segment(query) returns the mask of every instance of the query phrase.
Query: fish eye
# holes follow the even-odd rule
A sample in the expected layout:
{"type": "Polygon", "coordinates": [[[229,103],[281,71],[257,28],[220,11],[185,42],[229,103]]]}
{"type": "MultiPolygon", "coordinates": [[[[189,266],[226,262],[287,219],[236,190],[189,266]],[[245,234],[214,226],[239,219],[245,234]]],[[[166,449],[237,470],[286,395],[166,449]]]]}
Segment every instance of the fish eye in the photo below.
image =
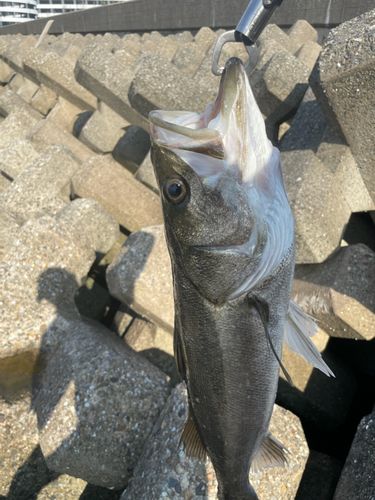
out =
{"type": "Polygon", "coordinates": [[[185,199],[187,192],[187,188],[185,182],[181,179],[170,179],[165,182],[164,187],[164,195],[168,201],[174,204],[179,204],[185,199]]]}

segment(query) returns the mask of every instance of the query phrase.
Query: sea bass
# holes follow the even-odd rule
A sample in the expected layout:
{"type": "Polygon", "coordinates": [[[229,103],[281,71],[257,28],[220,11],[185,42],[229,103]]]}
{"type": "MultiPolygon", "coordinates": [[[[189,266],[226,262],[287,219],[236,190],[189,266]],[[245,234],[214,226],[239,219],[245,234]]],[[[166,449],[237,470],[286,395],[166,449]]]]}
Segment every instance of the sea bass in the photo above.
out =
{"type": "Polygon", "coordinates": [[[253,95],[242,62],[232,57],[227,63],[221,81],[218,98],[201,113],[154,111],[150,113],[153,163],[161,194],[166,235],[172,266],[174,286],[175,316],[174,350],[178,370],[187,387],[189,402],[189,415],[181,438],[187,454],[203,458],[209,454],[217,476],[219,500],[254,500],[258,498],[249,481],[249,468],[256,470],[269,466],[284,466],[287,461],[285,448],[268,430],[276,396],[283,340],[292,349],[328,375],[332,374],[309,338],[317,329],[311,318],[290,301],[295,259],[294,229],[293,218],[284,184],[279,151],[267,139],[264,122],[253,95]]]}

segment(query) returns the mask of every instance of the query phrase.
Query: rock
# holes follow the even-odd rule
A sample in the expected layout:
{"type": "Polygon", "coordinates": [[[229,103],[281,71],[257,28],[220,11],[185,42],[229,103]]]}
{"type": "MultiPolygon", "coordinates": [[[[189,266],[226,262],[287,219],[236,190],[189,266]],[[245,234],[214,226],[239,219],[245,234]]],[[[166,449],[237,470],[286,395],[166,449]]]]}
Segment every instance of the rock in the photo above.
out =
{"type": "Polygon", "coordinates": [[[202,27],[197,33],[194,38],[194,42],[199,46],[200,50],[204,53],[206,53],[211,46],[216,42],[218,35],[208,27],[202,27]]]}
{"type": "Polygon", "coordinates": [[[74,125],[76,121],[82,112],[81,108],[78,107],[67,100],[60,96],[59,96],[57,102],[50,112],[49,112],[47,120],[53,122],[60,127],[70,134],[73,132],[74,125]]]}
{"type": "Polygon", "coordinates": [[[65,307],[74,308],[74,295],[85,277],[95,259],[95,253],[89,248],[81,246],[75,234],[52,218],[46,217],[40,219],[27,221],[18,232],[17,237],[10,246],[0,265],[0,300],[1,304],[0,335],[0,358],[14,358],[25,353],[36,353],[43,358],[46,352],[53,347],[58,338],[50,335],[47,343],[44,335],[55,319],[57,308],[65,307]]]}
{"type": "Polygon", "coordinates": [[[300,485],[298,492],[298,496],[307,499],[332,500],[340,475],[343,465],[341,462],[330,456],[310,449],[310,453],[300,485]]]}
{"type": "Polygon", "coordinates": [[[336,132],[346,139],[357,162],[363,179],[371,197],[375,202],[375,178],[373,174],[373,163],[375,159],[375,147],[373,141],[373,129],[374,125],[371,115],[367,111],[375,106],[375,99],[373,89],[373,74],[375,66],[375,53],[373,49],[373,26],[375,19],[375,9],[342,24],[330,32],[323,46],[320,57],[310,77],[310,84],[327,119],[336,132]]]}
{"type": "Polygon", "coordinates": [[[10,143],[18,139],[25,139],[29,132],[32,127],[38,123],[38,119],[26,112],[19,111],[16,113],[12,113],[5,118],[5,120],[0,123],[0,150],[8,147],[10,143]]]}
{"type": "Polygon", "coordinates": [[[346,147],[336,141],[332,142],[330,130],[327,126],[325,119],[310,89],[306,95],[293,121],[292,125],[281,141],[280,148],[285,182],[295,222],[296,250],[296,263],[314,263],[323,261],[339,246],[344,228],[350,218],[350,212],[335,176],[335,172],[346,147]]]}
{"type": "Polygon", "coordinates": [[[48,119],[42,120],[29,130],[27,137],[36,147],[43,148],[49,145],[54,145],[63,144],[67,148],[82,162],[96,155],[93,152],[72,135],[52,121],[48,119]]]}
{"type": "Polygon", "coordinates": [[[64,203],[61,199],[57,199],[60,192],[70,181],[72,177],[80,167],[80,163],[68,149],[62,145],[48,147],[14,180],[7,190],[0,195],[0,204],[22,224],[27,220],[45,215],[53,215],[63,208],[64,203]]]}
{"type": "Polygon", "coordinates": [[[87,277],[84,284],[77,290],[75,297],[75,303],[80,314],[86,318],[93,319],[102,322],[111,305],[111,298],[108,291],[90,277],[87,277]]]}
{"type": "Polygon", "coordinates": [[[307,21],[303,20],[299,20],[294,23],[292,27],[288,31],[288,36],[290,41],[299,48],[305,44],[311,42],[317,42],[318,38],[318,33],[307,21]]]}
{"type": "Polygon", "coordinates": [[[16,113],[20,112],[23,113],[28,114],[38,120],[42,119],[42,115],[34,109],[34,108],[18,95],[9,89],[0,95],[0,114],[5,117],[12,113],[16,113]]]}
{"type": "Polygon", "coordinates": [[[261,111],[267,118],[271,122],[276,124],[285,121],[296,112],[308,88],[308,79],[310,72],[307,67],[303,64],[294,56],[286,51],[276,52],[268,62],[250,76],[250,81],[255,98],[261,111]]]}
{"type": "Polygon", "coordinates": [[[142,58],[138,64],[139,69],[136,71],[129,90],[129,100],[133,108],[145,117],[148,117],[149,112],[154,109],[183,110],[202,112],[211,101],[212,97],[206,89],[184,74],[166,59],[158,55],[147,55],[142,58]]]}
{"type": "Polygon", "coordinates": [[[172,62],[175,66],[189,76],[193,77],[200,65],[205,56],[205,51],[203,51],[199,45],[194,42],[191,42],[186,44],[181,45],[175,55],[172,62]]]}
{"type": "Polygon", "coordinates": [[[96,253],[103,255],[106,254],[116,242],[119,235],[119,225],[115,218],[109,213],[97,202],[91,199],[77,199],[64,207],[56,216],[57,220],[65,224],[72,231],[82,238],[82,243],[90,245],[96,253]]]}
{"type": "Polygon", "coordinates": [[[363,418],[359,425],[343,470],[335,493],[334,500],[347,500],[355,498],[366,500],[370,500],[374,497],[375,489],[373,470],[375,465],[375,411],[373,413],[363,418]]]}
{"type": "Polygon", "coordinates": [[[9,146],[0,152],[0,171],[13,180],[24,171],[28,165],[35,160],[39,153],[33,146],[31,142],[25,139],[19,139],[21,140],[16,140],[9,144],[9,146]]]}
{"type": "Polygon", "coordinates": [[[133,74],[127,67],[122,64],[116,56],[102,48],[99,44],[95,44],[86,48],[82,53],[76,64],[75,71],[75,76],[78,82],[111,108],[128,122],[134,125],[140,126],[148,132],[148,119],[143,116],[133,109],[129,101],[128,94],[133,74]]]}
{"type": "Polygon", "coordinates": [[[47,115],[49,111],[53,108],[57,101],[57,94],[53,91],[44,85],[41,85],[39,89],[35,94],[31,100],[31,105],[39,112],[44,115],[47,115]]]}
{"type": "Polygon", "coordinates": [[[128,305],[139,314],[144,316],[172,333],[174,328],[174,311],[172,278],[170,261],[165,239],[163,226],[155,226],[146,228],[130,236],[107,270],[107,282],[111,295],[128,305]]]}
{"type": "Polygon", "coordinates": [[[36,77],[38,81],[46,86],[68,101],[82,110],[95,110],[97,101],[96,97],[80,85],[76,80],[74,76],[74,67],[66,60],[54,53],[44,53],[38,49],[34,49],[24,58],[23,63],[24,71],[32,77],[36,77]]]}
{"type": "Polygon", "coordinates": [[[117,143],[112,153],[114,159],[126,168],[134,174],[145,158],[150,149],[150,135],[140,127],[134,126],[130,126],[117,143]]]}
{"type": "Polygon", "coordinates": [[[158,194],[159,193],[159,189],[154,172],[153,165],[151,159],[150,153],[148,153],[143,161],[137,170],[134,177],[141,182],[158,194]]]}
{"type": "Polygon", "coordinates": [[[101,325],[71,317],[59,315],[45,333],[45,339],[57,334],[61,341],[46,367],[35,402],[35,410],[37,414],[41,448],[49,468],[60,473],[67,473],[98,485],[118,488],[126,484],[157,419],[169,392],[167,377],[101,325]]]}
{"type": "Polygon", "coordinates": [[[301,62],[308,68],[311,70],[313,69],[318,58],[321,50],[321,46],[317,43],[313,41],[311,41],[304,44],[298,51],[296,55],[297,59],[301,62]]]}
{"type": "Polygon", "coordinates": [[[128,122],[109,107],[103,102],[103,101],[99,101],[98,108],[85,125],[79,135],[79,140],[94,151],[98,153],[109,153],[113,151],[117,143],[124,134],[124,130],[130,126],[130,123],[128,122]]]}
{"type": "Polygon", "coordinates": [[[84,198],[92,198],[101,204],[109,213],[113,215],[120,224],[131,232],[136,231],[148,225],[162,223],[162,215],[159,197],[133,178],[132,174],[122,167],[109,156],[93,158],[84,163],[79,171],[72,181],[72,187],[74,195],[84,198]]]}
{"type": "MultiPolygon", "coordinates": [[[[128,487],[121,497],[122,500],[155,500],[160,498],[191,499],[197,499],[203,497],[213,500],[217,500],[217,484],[213,468],[210,461],[205,462],[194,459],[187,459],[184,452],[179,447],[179,441],[187,416],[187,394],[184,384],[180,384],[173,391],[167,402],[153,431],[149,444],[144,450],[135,470],[128,487]]],[[[294,498],[298,488],[308,456],[308,448],[299,419],[289,412],[275,405],[270,425],[270,430],[291,452],[288,468],[280,468],[266,469],[255,474],[250,473],[250,480],[259,497],[264,500],[276,498],[283,500],[294,498]]]]}
{"type": "Polygon", "coordinates": [[[366,245],[358,244],[341,248],[324,262],[318,265],[300,265],[296,267],[295,280],[293,285],[292,298],[307,312],[320,321],[319,326],[331,336],[336,337],[364,339],[369,340],[374,338],[375,316],[375,306],[372,294],[375,281],[375,254],[366,245]]]}

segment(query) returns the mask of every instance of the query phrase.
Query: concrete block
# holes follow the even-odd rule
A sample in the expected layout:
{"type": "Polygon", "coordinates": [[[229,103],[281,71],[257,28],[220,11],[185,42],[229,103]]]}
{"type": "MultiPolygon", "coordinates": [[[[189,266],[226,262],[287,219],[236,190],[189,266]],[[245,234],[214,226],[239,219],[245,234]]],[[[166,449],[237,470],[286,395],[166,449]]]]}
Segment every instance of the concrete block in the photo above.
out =
{"type": "Polygon", "coordinates": [[[302,265],[296,266],[295,280],[293,285],[292,298],[307,312],[320,321],[319,326],[331,336],[336,337],[362,339],[369,340],[374,338],[375,308],[372,292],[375,282],[375,253],[364,245],[358,244],[340,248],[337,252],[324,262],[318,265],[302,265]]]}
{"type": "Polygon", "coordinates": [[[296,53],[300,46],[291,38],[280,28],[275,24],[268,24],[262,32],[259,38],[259,41],[271,38],[277,42],[282,46],[289,52],[292,54],[296,53]]]}
{"type": "Polygon", "coordinates": [[[316,30],[305,20],[301,19],[294,23],[292,27],[288,31],[288,35],[291,42],[299,48],[303,46],[305,43],[312,42],[317,42],[318,38],[318,34],[316,30]]]}
{"type": "Polygon", "coordinates": [[[193,111],[202,112],[212,99],[210,92],[180,71],[171,63],[160,55],[149,55],[144,57],[141,64],[132,81],[129,91],[129,100],[134,109],[135,109],[146,118],[151,110],[156,109],[181,110],[181,109],[193,111]]]}
{"type": "Polygon", "coordinates": [[[0,82],[1,84],[5,84],[8,83],[10,78],[14,71],[11,67],[2,60],[0,60],[0,82]]]}
{"type": "Polygon", "coordinates": [[[170,382],[173,387],[180,383],[180,377],[177,371],[174,359],[173,346],[173,337],[170,333],[141,318],[135,317],[124,336],[124,340],[130,347],[144,356],[147,360],[158,368],[164,373],[170,377],[170,382]]]}
{"type": "Polygon", "coordinates": [[[81,316],[87,319],[91,319],[102,323],[111,306],[111,297],[107,289],[103,287],[92,278],[89,275],[82,286],[77,291],[74,298],[77,308],[81,316]]]}
{"type": "Polygon", "coordinates": [[[298,491],[298,495],[302,494],[302,498],[319,498],[319,500],[330,500],[332,499],[339,479],[343,464],[338,460],[326,454],[318,452],[314,450],[310,450],[309,458],[305,468],[305,471],[298,491]]]}
{"type": "Polygon", "coordinates": [[[208,27],[202,27],[197,33],[194,38],[194,42],[199,46],[201,51],[205,53],[206,53],[211,46],[216,42],[218,36],[213,30],[208,27]]]}
{"type": "Polygon", "coordinates": [[[110,293],[124,303],[130,306],[133,310],[172,333],[174,328],[174,311],[172,278],[170,261],[165,239],[163,226],[155,226],[146,228],[130,236],[107,270],[107,281],[110,293]]]}
{"type": "Polygon", "coordinates": [[[7,313],[1,315],[0,326],[0,359],[8,358],[25,353],[33,353],[37,355],[35,361],[40,360],[39,356],[44,356],[54,346],[59,337],[51,335],[43,336],[53,325],[58,308],[67,307],[71,310],[75,310],[74,295],[86,276],[95,258],[94,250],[81,246],[77,241],[77,237],[64,225],[59,224],[54,218],[44,217],[36,220],[32,218],[21,228],[3,260],[0,270],[1,275],[0,292],[2,308],[7,313]]]}
{"type": "Polygon", "coordinates": [[[150,153],[148,153],[136,172],[134,176],[137,180],[141,182],[158,194],[159,193],[159,189],[154,172],[153,163],[152,165],[150,153]]]}
{"type": "Polygon", "coordinates": [[[79,140],[94,151],[98,153],[109,153],[113,151],[117,143],[124,134],[125,129],[129,127],[130,123],[126,121],[123,117],[119,115],[102,101],[99,101],[98,108],[87,122],[79,135],[79,140]]]}
{"type": "Polygon", "coordinates": [[[167,59],[167,60],[172,61],[179,47],[178,43],[172,39],[168,37],[165,37],[163,43],[159,46],[158,51],[159,54],[167,59]]]}
{"type": "Polygon", "coordinates": [[[78,158],[82,161],[93,157],[94,153],[71,134],[57,125],[52,120],[46,119],[48,120],[42,120],[29,130],[27,134],[25,134],[27,139],[31,141],[36,147],[42,148],[50,145],[63,144],[78,158]]]}
{"type": "MultiPolygon", "coordinates": [[[[217,482],[212,464],[209,459],[205,462],[187,458],[179,445],[180,438],[187,416],[188,407],[187,400],[187,392],[184,384],[180,384],[174,389],[165,406],[155,427],[149,442],[141,456],[128,487],[121,497],[122,500],[156,500],[160,498],[193,499],[202,497],[217,500],[217,482]]],[[[308,457],[309,451],[301,423],[297,417],[290,412],[275,405],[270,424],[270,430],[274,436],[284,444],[290,452],[289,468],[267,468],[256,474],[250,473],[250,481],[261,500],[270,500],[276,498],[283,500],[294,498],[298,489],[308,457]]]]}
{"type": "Polygon", "coordinates": [[[122,64],[126,67],[130,67],[131,65],[136,59],[139,53],[142,49],[142,45],[140,43],[136,43],[130,40],[125,40],[121,39],[117,44],[114,49],[114,54],[122,64]]]}
{"type": "Polygon", "coordinates": [[[145,158],[150,149],[150,135],[140,127],[130,126],[125,133],[120,139],[116,145],[112,153],[114,159],[134,174],[145,158]]]}
{"type": "Polygon", "coordinates": [[[104,327],[96,323],[59,316],[45,334],[45,339],[56,334],[63,340],[52,356],[45,371],[35,404],[38,421],[41,448],[49,468],[60,473],[68,473],[100,486],[119,488],[126,484],[161,411],[169,392],[167,377],[104,327]]]}
{"type": "Polygon", "coordinates": [[[333,144],[330,139],[326,121],[310,89],[306,94],[289,130],[282,139],[280,146],[284,177],[289,198],[295,221],[296,251],[296,263],[303,263],[322,262],[339,246],[343,230],[349,219],[350,212],[335,178],[335,169],[340,160],[342,152],[342,144],[333,144]]]}
{"type": "Polygon", "coordinates": [[[189,42],[191,43],[180,45],[178,50],[172,61],[174,65],[188,75],[188,76],[193,77],[200,65],[205,56],[205,54],[201,49],[199,45],[194,42],[189,42]]]}
{"type": "MultiPolygon", "coordinates": [[[[201,64],[195,74],[193,80],[198,86],[206,88],[207,91],[210,92],[212,103],[216,98],[218,93],[220,82],[220,77],[214,75],[211,70],[213,54],[213,47],[211,47],[206,54],[206,57],[203,59],[201,64]]],[[[226,49],[225,45],[220,56],[219,65],[224,67],[226,62],[230,56],[226,49]]]]}
{"type": "Polygon", "coordinates": [[[76,63],[84,48],[84,46],[80,47],[76,45],[72,45],[68,47],[63,56],[63,59],[73,66],[73,70],[74,68],[76,63]]]}
{"type": "Polygon", "coordinates": [[[25,76],[25,73],[23,65],[23,60],[27,55],[30,50],[35,46],[37,39],[34,35],[29,35],[20,39],[16,39],[9,43],[3,51],[1,57],[14,71],[24,76],[25,76]]]}
{"type": "Polygon", "coordinates": [[[172,35],[168,35],[168,37],[172,38],[175,41],[180,45],[191,42],[193,41],[193,37],[190,31],[184,31],[172,35]]]}
{"type": "Polygon", "coordinates": [[[42,115],[37,111],[21,97],[9,89],[0,95],[0,114],[5,117],[12,113],[24,112],[28,114],[38,120],[42,119],[42,115]]]}
{"type": "Polygon", "coordinates": [[[75,75],[77,80],[81,85],[90,90],[98,99],[102,101],[131,124],[140,126],[146,130],[149,129],[148,119],[133,109],[129,101],[128,94],[132,76],[127,67],[121,64],[119,60],[112,54],[104,50],[97,44],[85,49],[77,62],[75,70],[75,75]]]}
{"type": "Polygon", "coordinates": [[[118,43],[121,43],[121,40],[126,41],[126,40],[130,40],[136,43],[141,43],[141,36],[137,33],[128,33],[124,35],[118,43]]]}
{"type": "Polygon", "coordinates": [[[9,178],[5,177],[0,171],[0,194],[6,190],[10,185],[12,181],[9,178]]]}
{"type": "Polygon", "coordinates": [[[12,141],[8,147],[0,151],[0,172],[4,173],[9,178],[13,180],[24,171],[27,166],[35,160],[39,153],[30,141],[23,139],[12,141]]]}
{"type": "Polygon", "coordinates": [[[321,54],[310,78],[310,83],[318,101],[328,121],[335,131],[346,139],[359,166],[363,180],[371,197],[375,201],[375,177],[373,173],[373,163],[375,159],[375,147],[373,139],[374,121],[373,115],[367,111],[375,107],[375,96],[373,90],[373,84],[375,64],[375,53],[372,49],[373,26],[375,22],[375,10],[372,10],[339,26],[331,31],[323,45],[321,54]]]}
{"type": "Polygon", "coordinates": [[[53,122],[60,127],[69,133],[73,132],[74,125],[79,116],[82,112],[82,109],[76,106],[69,101],[60,96],[59,95],[57,102],[48,115],[48,120],[53,122]]]}
{"type": "Polygon", "coordinates": [[[97,98],[78,83],[74,76],[74,68],[67,61],[55,54],[51,53],[44,53],[37,49],[33,49],[24,60],[24,69],[27,74],[29,71],[31,76],[36,75],[39,82],[43,84],[74,105],[78,107],[82,110],[96,110],[97,98]]]}
{"type": "Polygon", "coordinates": [[[39,120],[34,116],[26,112],[18,111],[7,116],[0,124],[0,150],[4,149],[10,145],[10,143],[17,139],[25,139],[31,129],[37,124],[39,120]]]}
{"type": "Polygon", "coordinates": [[[307,67],[311,70],[313,69],[318,58],[321,50],[321,46],[315,42],[311,41],[305,43],[298,51],[296,54],[297,59],[301,62],[307,67]]]}
{"type": "Polygon", "coordinates": [[[119,235],[119,225],[115,218],[110,214],[97,202],[91,199],[77,199],[65,206],[56,216],[57,220],[65,224],[82,239],[82,244],[89,244],[96,253],[105,255],[115,243],[119,235]]]}
{"type": "Polygon", "coordinates": [[[268,120],[274,123],[280,123],[284,121],[294,114],[298,108],[308,87],[309,69],[294,56],[285,51],[281,52],[276,52],[268,62],[258,71],[251,75],[250,81],[255,98],[262,113],[266,116],[268,120]]]}
{"type": "Polygon", "coordinates": [[[24,78],[24,82],[17,91],[17,94],[28,103],[30,104],[33,97],[38,90],[40,86],[31,80],[27,78],[24,78]]]}
{"type": "Polygon", "coordinates": [[[8,84],[9,89],[16,93],[23,84],[24,82],[24,78],[21,74],[17,73],[12,73],[11,77],[8,84]]]}
{"type": "Polygon", "coordinates": [[[113,215],[120,224],[131,232],[139,230],[151,224],[159,224],[163,221],[159,197],[133,178],[132,174],[112,159],[110,155],[102,157],[97,157],[85,162],[80,170],[72,181],[73,195],[84,198],[92,198],[101,204],[107,211],[113,215]]]}
{"type": "Polygon", "coordinates": [[[0,204],[21,224],[30,219],[40,217],[44,215],[53,215],[62,209],[65,204],[62,200],[57,198],[61,190],[67,185],[80,166],[79,160],[63,145],[48,147],[14,180],[9,188],[0,195],[0,204]]]}
{"type": "Polygon", "coordinates": [[[31,105],[39,112],[44,115],[47,115],[50,110],[54,107],[57,102],[57,94],[53,91],[44,85],[41,85],[39,89],[35,94],[31,100],[31,105]]]}
{"type": "Polygon", "coordinates": [[[373,413],[363,418],[358,426],[357,431],[344,467],[335,493],[334,500],[347,500],[355,498],[366,499],[371,499],[374,495],[374,481],[373,472],[375,465],[375,411],[373,413]]]}
{"type": "Polygon", "coordinates": [[[281,371],[277,397],[277,404],[286,407],[312,428],[317,429],[324,429],[326,432],[338,428],[344,424],[349,409],[354,400],[357,388],[357,384],[355,376],[351,369],[336,356],[332,353],[324,352],[330,336],[319,328],[318,333],[311,339],[321,353],[324,360],[336,377],[329,377],[311,366],[301,357],[284,346],[282,357],[283,365],[293,380],[294,388],[290,385],[281,371]]]}
{"type": "Polygon", "coordinates": [[[20,227],[15,218],[2,208],[0,208],[0,261],[3,259],[8,250],[11,245],[13,240],[19,231],[20,227]]]}

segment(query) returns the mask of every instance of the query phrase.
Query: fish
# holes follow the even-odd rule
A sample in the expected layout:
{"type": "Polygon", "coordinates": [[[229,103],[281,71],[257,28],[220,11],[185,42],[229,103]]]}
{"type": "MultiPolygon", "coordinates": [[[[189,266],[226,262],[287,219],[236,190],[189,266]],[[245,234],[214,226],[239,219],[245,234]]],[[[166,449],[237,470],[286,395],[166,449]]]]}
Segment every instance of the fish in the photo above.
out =
{"type": "Polygon", "coordinates": [[[161,196],[166,239],[171,261],[175,309],[174,352],[178,371],[187,388],[189,410],[181,441],[187,455],[203,459],[210,457],[218,479],[218,500],[257,500],[257,495],[249,480],[250,467],[254,472],[265,467],[286,466],[288,451],[268,430],[276,396],[280,367],[292,382],[281,361],[283,343],[329,376],[334,376],[311,340],[317,328],[312,318],[290,300],[295,261],[295,242],[293,217],[285,187],[279,150],[267,139],[264,121],[253,94],[242,61],[231,57],[225,65],[216,101],[208,106],[203,113],[155,110],[150,113],[151,157],[161,196]]]}

